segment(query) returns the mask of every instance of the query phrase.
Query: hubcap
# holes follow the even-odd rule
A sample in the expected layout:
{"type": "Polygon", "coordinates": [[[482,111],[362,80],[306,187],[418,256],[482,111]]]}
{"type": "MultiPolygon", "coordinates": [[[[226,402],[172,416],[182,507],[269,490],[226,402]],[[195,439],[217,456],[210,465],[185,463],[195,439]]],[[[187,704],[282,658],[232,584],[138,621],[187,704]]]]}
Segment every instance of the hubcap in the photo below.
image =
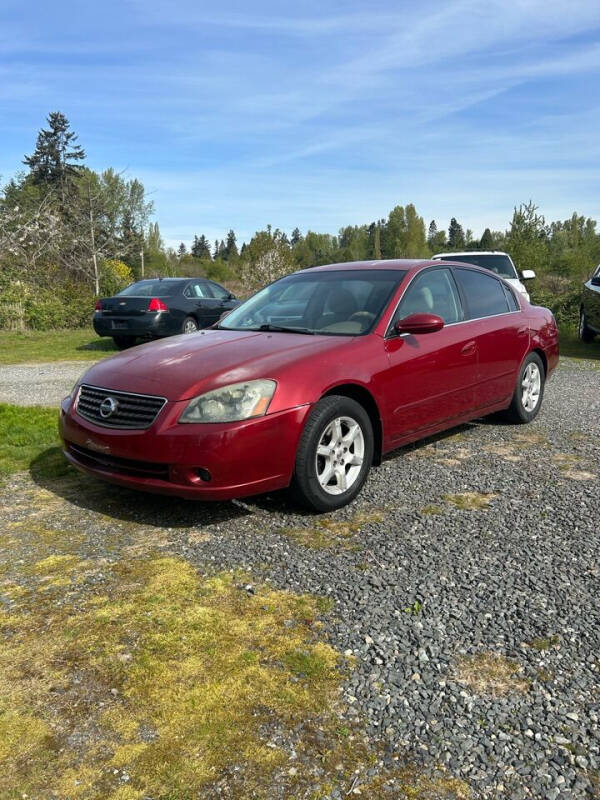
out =
{"type": "Polygon", "coordinates": [[[191,333],[196,332],[197,328],[196,323],[192,320],[188,320],[185,322],[184,329],[184,333],[191,333]]]}
{"type": "Polygon", "coordinates": [[[524,409],[528,412],[532,412],[538,404],[540,398],[541,386],[541,377],[538,365],[530,362],[527,366],[523,375],[522,384],[522,404],[524,409]]]}
{"type": "Polygon", "coordinates": [[[353,486],[359,476],[364,459],[365,445],[363,432],[360,426],[354,419],[345,416],[336,418],[327,425],[320,438],[316,454],[316,472],[321,488],[330,495],[338,495],[347,491],[353,486]]]}

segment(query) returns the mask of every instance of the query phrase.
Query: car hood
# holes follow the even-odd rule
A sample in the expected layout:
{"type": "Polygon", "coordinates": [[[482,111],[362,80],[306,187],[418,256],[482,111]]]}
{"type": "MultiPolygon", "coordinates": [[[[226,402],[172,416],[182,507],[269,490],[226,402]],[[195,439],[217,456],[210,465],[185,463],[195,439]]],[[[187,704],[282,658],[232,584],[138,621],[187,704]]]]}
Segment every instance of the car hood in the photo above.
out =
{"type": "Polygon", "coordinates": [[[173,401],[188,399],[215,388],[240,381],[262,378],[278,379],[279,373],[290,368],[290,361],[295,363],[347,346],[355,337],[321,336],[274,332],[207,330],[189,335],[182,335],[138,346],[97,363],[82,377],[81,382],[109,389],[161,396],[173,401]]]}

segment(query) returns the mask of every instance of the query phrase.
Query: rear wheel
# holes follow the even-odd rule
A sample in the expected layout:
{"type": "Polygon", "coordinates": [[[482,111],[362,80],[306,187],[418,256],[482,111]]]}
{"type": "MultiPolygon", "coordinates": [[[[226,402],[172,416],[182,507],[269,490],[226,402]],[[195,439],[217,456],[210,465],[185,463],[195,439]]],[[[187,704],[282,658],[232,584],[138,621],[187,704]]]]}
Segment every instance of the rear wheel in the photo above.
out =
{"type": "Polygon", "coordinates": [[[583,342],[588,343],[592,342],[594,340],[595,334],[587,325],[587,323],[584,309],[581,307],[580,314],[579,326],[578,331],[579,337],[583,342]]]}
{"type": "Polygon", "coordinates": [[[136,340],[136,336],[112,336],[113,340],[116,346],[119,350],[123,350],[133,346],[136,340]]]}
{"type": "Polygon", "coordinates": [[[540,409],[543,397],[545,378],[545,370],[540,356],[536,353],[530,353],[523,362],[511,404],[505,415],[510,421],[518,424],[529,423],[536,417],[540,409]]]}
{"type": "Polygon", "coordinates": [[[321,399],[314,407],[303,430],[296,456],[295,469],[291,490],[299,502],[313,510],[325,512],[339,508],[351,502],[358,494],[368,475],[373,457],[373,432],[370,419],[364,408],[352,399],[341,396],[329,396],[321,399]]]}
{"type": "Polygon", "coordinates": [[[189,316],[184,319],[182,326],[182,333],[187,334],[193,333],[198,331],[198,325],[196,321],[193,317],[189,316]]]}

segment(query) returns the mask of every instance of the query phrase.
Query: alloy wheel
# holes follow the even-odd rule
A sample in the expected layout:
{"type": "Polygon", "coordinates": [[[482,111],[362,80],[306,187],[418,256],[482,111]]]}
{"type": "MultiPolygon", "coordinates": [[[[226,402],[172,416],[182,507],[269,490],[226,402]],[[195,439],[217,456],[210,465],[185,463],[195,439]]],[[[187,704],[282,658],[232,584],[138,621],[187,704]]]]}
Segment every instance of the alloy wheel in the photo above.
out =
{"type": "Polygon", "coordinates": [[[522,392],[521,401],[524,409],[528,412],[533,412],[540,400],[541,388],[541,375],[537,363],[531,362],[527,366],[523,374],[521,385],[522,392]]]}
{"type": "Polygon", "coordinates": [[[330,495],[342,494],[350,489],[359,477],[365,454],[365,442],[362,428],[356,420],[347,416],[342,416],[334,419],[325,427],[318,443],[316,455],[316,470],[317,478],[322,489],[330,495]]]}

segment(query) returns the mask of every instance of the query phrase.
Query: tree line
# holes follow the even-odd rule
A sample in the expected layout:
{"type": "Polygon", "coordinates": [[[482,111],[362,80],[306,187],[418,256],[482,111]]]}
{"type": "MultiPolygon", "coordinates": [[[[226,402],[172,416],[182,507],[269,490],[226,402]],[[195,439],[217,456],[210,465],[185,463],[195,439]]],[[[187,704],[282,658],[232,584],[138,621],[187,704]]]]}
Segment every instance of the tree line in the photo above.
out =
{"type": "Polygon", "coordinates": [[[574,212],[567,220],[547,222],[533,201],[516,206],[508,228],[502,232],[486,228],[479,240],[454,217],[442,228],[432,219],[428,225],[412,203],[395,206],[385,218],[361,225],[349,225],[332,234],[294,228],[290,234],[268,225],[239,246],[234,228],[212,244],[204,234],[197,234],[189,246],[182,242],[176,250],[165,246],[142,182],[110,168],[98,173],[85,166],[86,155],[66,117],[59,111],[48,114],[48,127],[39,131],[33,152],[23,158],[24,169],[0,190],[0,327],[54,327],[88,324],[93,296],[112,294],[141,275],[205,275],[246,293],[292,271],[326,263],[394,258],[423,258],[441,251],[506,249],[520,269],[534,269],[538,275],[533,298],[572,320],[581,282],[600,260],[600,238],[594,220],[574,212]]]}

